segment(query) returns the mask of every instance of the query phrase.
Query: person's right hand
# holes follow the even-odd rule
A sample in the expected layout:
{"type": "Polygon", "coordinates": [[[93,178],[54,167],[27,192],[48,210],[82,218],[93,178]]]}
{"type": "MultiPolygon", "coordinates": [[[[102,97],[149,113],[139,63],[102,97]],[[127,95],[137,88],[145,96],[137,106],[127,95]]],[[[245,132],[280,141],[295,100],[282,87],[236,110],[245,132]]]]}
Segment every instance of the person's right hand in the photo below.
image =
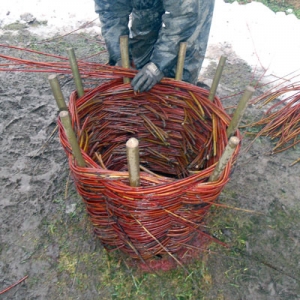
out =
{"type": "Polygon", "coordinates": [[[150,62],[150,63],[146,64],[136,75],[132,81],[131,84],[135,92],[136,91],[142,92],[146,91],[149,91],[156,83],[160,82],[164,75],[158,68],[154,63],[150,62]]]}

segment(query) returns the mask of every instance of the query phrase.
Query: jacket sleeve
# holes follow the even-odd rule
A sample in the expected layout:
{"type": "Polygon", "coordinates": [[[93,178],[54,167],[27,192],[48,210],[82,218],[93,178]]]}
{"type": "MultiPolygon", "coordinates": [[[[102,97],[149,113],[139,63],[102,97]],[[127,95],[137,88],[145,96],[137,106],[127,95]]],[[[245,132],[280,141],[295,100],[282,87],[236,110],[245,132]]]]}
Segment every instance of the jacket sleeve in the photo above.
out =
{"type": "MultiPolygon", "coordinates": [[[[201,55],[204,57],[203,50],[205,53],[214,3],[214,0],[163,0],[165,12],[162,18],[163,25],[161,29],[153,51],[150,60],[157,65],[162,72],[168,76],[174,76],[180,42],[187,42],[187,60],[191,57],[196,57],[202,51],[201,55]],[[209,26],[204,25],[208,20],[209,26]],[[205,43],[200,43],[202,39],[205,43]]],[[[201,68],[201,65],[197,64],[197,69],[201,68]]],[[[203,58],[202,57],[201,63],[202,65],[203,58]]],[[[193,75],[194,78],[197,75],[193,75]]],[[[194,69],[192,72],[195,73],[194,69]]]]}
{"type": "Polygon", "coordinates": [[[129,17],[132,9],[130,0],[118,0],[114,1],[110,0],[95,0],[95,9],[96,13],[98,13],[100,18],[102,35],[104,38],[109,55],[109,64],[114,65],[121,57],[119,43],[120,36],[125,35],[129,35],[129,31],[128,27],[129,17]]]}

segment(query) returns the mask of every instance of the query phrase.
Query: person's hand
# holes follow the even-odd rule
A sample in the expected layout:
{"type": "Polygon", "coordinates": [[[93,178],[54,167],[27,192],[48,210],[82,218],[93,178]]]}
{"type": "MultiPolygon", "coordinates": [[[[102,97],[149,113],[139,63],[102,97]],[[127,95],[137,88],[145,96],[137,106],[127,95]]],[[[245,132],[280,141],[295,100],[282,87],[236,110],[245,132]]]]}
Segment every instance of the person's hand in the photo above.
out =
{"type": "Polygon", "coordinates": [[[146,91],[149,91],[156,83],[160,82],[164,75],[158,68],[154,63],[150,62],[150,63],[146,64],[136,75],[132,81],[131,84],[135,92],[136,91],[142,92],[146,91]]]}

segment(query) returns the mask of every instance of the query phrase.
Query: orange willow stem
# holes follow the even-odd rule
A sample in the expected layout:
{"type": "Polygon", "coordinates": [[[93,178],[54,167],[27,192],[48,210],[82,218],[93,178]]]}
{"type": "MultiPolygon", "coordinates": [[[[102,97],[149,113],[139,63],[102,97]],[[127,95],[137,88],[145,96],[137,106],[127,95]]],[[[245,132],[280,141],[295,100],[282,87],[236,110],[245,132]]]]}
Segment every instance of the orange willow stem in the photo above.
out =
{"type": "Polygon", "coordinates": [[[17,282],[5,289],[1,291],[0,290],[0,295],[1,295],[7,292],[17,285],[24,281],[28,278],[28,275],[27,275],[21,279],[17,282]]]}

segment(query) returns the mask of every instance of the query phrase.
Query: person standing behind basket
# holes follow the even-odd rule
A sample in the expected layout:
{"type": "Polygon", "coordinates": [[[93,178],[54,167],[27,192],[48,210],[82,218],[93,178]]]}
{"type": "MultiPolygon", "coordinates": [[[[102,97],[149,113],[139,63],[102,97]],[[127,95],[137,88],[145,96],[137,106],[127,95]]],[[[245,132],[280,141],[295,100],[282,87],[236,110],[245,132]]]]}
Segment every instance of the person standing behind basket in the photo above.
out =
{"type": "Polygon", "coordinates": [[[214,7],[214,0],[99,0],[95,0],[95,10],[99,15],[101,23],[102,34],[105,40],[109,56],[109,65],[120,65],[121,57],[119,43],[120,36],[125,35],[129,35],[129,48],[130,54],[135,66],[139,71],[131,82],[133,89],[141,92],[149,90],[164,77],[170,77],[174,79],[175,75],[180,42],[187,42],[187,50],[182,80],[195,85],[205,56],[214,7]],[[132,18],[131,29],[128,28],[130,13],[132,18]]]}

